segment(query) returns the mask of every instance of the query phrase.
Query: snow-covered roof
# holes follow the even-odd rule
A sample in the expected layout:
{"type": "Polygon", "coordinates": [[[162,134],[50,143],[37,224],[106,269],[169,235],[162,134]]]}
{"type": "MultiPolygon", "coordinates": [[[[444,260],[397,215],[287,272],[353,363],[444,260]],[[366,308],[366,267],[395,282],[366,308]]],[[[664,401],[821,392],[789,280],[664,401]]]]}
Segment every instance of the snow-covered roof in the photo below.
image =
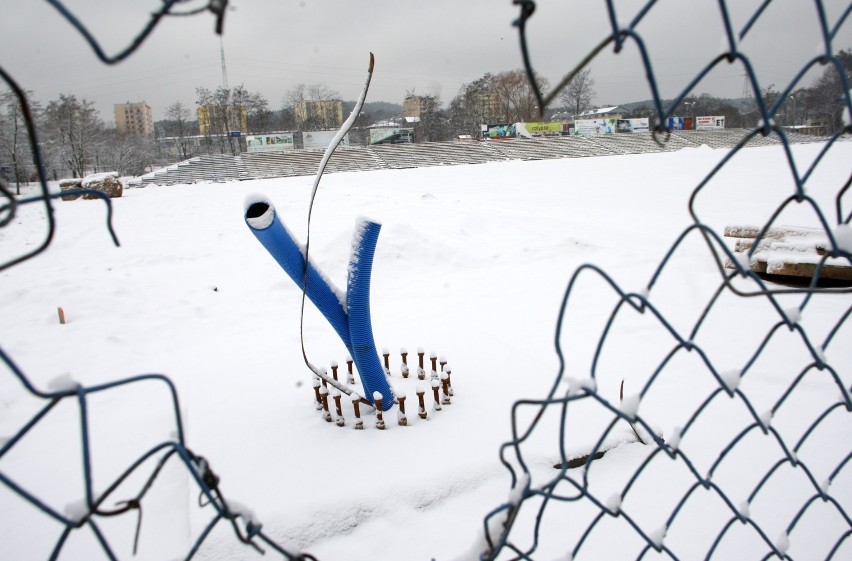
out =
{"type": "Polygon", "coordinates": [[[611,106],[609,107],[604,107],[595,109],[591,109],[583,112],[577,116],[584,116],[603,115],[613,113],[621,113],[625,112],[624,108],[617,106],[611,106]]]}
{"type": "Polygon", "coordinates": [[[392,120],[384,120],[375,123],[369,126],[376,128],[388,128],[399,127],[400,123],[396,122],[392,120]]]}

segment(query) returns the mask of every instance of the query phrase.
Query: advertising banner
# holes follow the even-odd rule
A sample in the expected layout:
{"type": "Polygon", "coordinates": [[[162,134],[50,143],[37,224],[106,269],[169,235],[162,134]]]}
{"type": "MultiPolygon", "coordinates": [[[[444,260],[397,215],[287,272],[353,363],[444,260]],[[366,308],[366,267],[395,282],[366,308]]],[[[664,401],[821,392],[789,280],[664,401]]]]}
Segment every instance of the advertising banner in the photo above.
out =
{"type": "MultiPolygon", "coordinates": [[[[337,131],[311,131],[302,133],[304,149],[326,149],[332,141],[337,133],[337,131]]],[[[348,134],[344,136],[339,145],[341,147],[349,147],[349,139],[348,134]]]]}
{"type": "Polygon", "coordinates": [[[667,126],[669,130],[684,130],[685,125],[683,117],[669,117],[668,120],[667,126]]]}
{"type": "Polygon", "coordinates": [[[517,136],[516,126],[513,124],[497,124],[495,125],[487,125],[487,131],[484,133],[484,137],[490,139],[496,139],[513,138],[517,136]]]}
{"type": "Polygon", "coordinates": [[[695,118],[696,130],[725,129],[725,116],[698,116],[695,118]]]}
{"type": "Polygon", "coordinates": [[[588,135],[590,136],[606,134],[615,134],[617,127],[617,119],[577,119],[574,124],[575,126],[575,135],[588,135]]]}
{"type": "Polygon", "coordinates": [[[621,133],[630,133],[649,132],[649,118],[633,118],[631,119],[617,119],[616,132],[621,133]]]}
{"type": "Polygon", "coordinates": [[[378,127],[369,130],[371,145],[386,143],[413,142],[413,128],[385,127],[378,127]]]}
{"type": "Polygon", "coordinates": [[[521,128],[531,135],[535,136],[540,135],[561,135],[563,128],[562,122],[537,122],[533,123],[516,123],[516,130],[519,135],[523,135],[521,128]]]}
{"type": "Polygon", "coordinates": [[[288,151],[294,149],[293,133],[275,133],[277,134],[255,135],[246,135],[247,152],[251,153],[258,152],[281,151],[288,151]]]}

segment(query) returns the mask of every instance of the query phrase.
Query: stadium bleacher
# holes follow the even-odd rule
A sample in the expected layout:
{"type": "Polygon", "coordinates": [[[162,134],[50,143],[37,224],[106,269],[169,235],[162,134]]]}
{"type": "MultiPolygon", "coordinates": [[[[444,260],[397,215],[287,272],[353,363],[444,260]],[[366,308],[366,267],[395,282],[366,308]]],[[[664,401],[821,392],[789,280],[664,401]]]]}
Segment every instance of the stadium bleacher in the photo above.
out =
{"type": "MultiPolygon", "coordinates": [[[[496,141],[466,141],[390,144],[356,147],[338,148],[328,162],[326,173],[470,164],[515,160],[533,160],[586,157],[671,151],[691,147],[732,148],[747,135],[746,129],[725,129],[718,131],[672,131],[669,135],[661,134],[655,139],[651,133],[507,139],[496,141]]],[[[142,187],[153,184],[166,185],[312,175],[316,173],[323,154],[321,150],[293,150],[284,152],[244,153],[236,156],[219,154],[198,156],[128,181],[127,187],[142,187]]],[[[749,140],[746,147],[779,145],[777,137],[756,135],[749,140]]],[[[820,142],[823,138],[788,132],[789,142],[820,142]]]]}

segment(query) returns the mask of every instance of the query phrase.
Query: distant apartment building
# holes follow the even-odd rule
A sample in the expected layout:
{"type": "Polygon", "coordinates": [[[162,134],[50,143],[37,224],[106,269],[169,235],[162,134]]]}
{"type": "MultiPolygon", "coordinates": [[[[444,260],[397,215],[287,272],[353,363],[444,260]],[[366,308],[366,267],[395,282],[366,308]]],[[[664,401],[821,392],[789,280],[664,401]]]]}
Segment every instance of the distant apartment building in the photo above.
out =
{"type": "Polygon", "coordinates": [[[343,102],[340,100],[299,100],[294,105],[294,116],[298,125],[301,130],[316,130],[337,129],[341,127],[343,123],[343,102]]]}
{"type": "Polygon", "coordinates": [[[496,93],[488,91],[485,91],[476,93],[474,98],[475,108],[480,118],[483,123],[498,121],[501,111],[499,99],[496,93]]]}
{"type": "Polygon", "coordinates": [[[248,132],[247,119],[247,112],[244,106],[240,105],[229,105],[224,108],[216,105],[202,105],[197,109],[198,125],[200,134],[205,135],[226,134],[232,131],[248,132]]]}
{"type": "Polygon", "coordinates": [[[154,131],[152,112],[152,108],[144,101],[136,103],[114,104],[114,113],[117,133],[122,134],[133,134],[145,136],[152,136],[154,131]]]}
{"type": "Polygon", "coordinates": [[[403,101],[403,116],[408,122],[417,121],[425,113],[434,112],[438,110],[438,103],[436,97],[430,95],[420,96],[408,94],[403,101]]]}

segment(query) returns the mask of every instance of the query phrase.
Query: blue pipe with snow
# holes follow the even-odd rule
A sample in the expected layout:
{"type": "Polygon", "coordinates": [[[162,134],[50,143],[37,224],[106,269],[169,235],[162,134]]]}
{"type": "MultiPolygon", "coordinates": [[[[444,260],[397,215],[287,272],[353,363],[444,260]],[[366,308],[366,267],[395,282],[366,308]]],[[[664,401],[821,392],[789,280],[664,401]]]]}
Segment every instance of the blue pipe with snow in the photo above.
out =
{"type": "Polygon", "coordinates": [[[306,260],[303,251],[278,217],[272,204],[264,199],[255,199],[248,202],[245,213],[246,224],[258,240],[295,283],[300,287],[304,287],[306,295],[329,322],[343,342],[353,359],[361,379],[366,399],[375,405],[374,395],[376,391],[382,395],[384,411],[392,408],[394,399],[375,346],[372,330],[369,297],[372,264],[381,225],[365,220],[357,226],[350,260],[346,295],[342,295],[327,282],[313,263],[307,263],[307,283],[305,277],[306,260]]]}
{"type": "MultiPolygon", "coordinates": [[[[292,235],[279,219],[272,204],[262,198],[247,205],[245,219],[248,226],[258,240],[294,282],[301,288],[305,283],[305,260],[303,249],[297,244],[292,235]]],[[[342,300],[321,276],[314,264],[310,263],[308,269],[306,295],[327,319],[347,347],[351,346],[348,321],[342,300]]]]}
{"type": "Polygon", "coordinates": [[[375,345],[372,329],[369,296],[372,264],[381,224],[363,220],[357,227],[354,235],[352,255],[350,259],[347,286],[347,300],[350,338],[352,345],[352,356],[361,377],[362,384],[370,401],[374,403],[374,392],[380,392],[383,400],[383,409],[389,409],[394,401],[375,345]],[[389,402],[390,406],[384,406],[385,402],[389,402]]]}

